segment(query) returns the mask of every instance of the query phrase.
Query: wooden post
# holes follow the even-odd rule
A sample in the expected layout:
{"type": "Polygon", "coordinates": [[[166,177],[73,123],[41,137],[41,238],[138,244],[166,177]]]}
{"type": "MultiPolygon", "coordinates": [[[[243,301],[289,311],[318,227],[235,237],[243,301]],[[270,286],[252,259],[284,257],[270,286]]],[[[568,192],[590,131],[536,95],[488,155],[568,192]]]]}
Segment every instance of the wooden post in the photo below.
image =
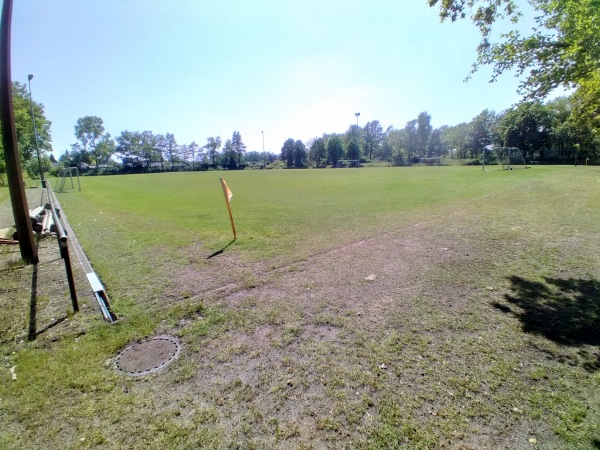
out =
{"type": "Polygon", "coordinates": [[[7,176],[13,212],[19,243],[22,258],[28,263],[38,264],[38,254],[29,213],[19,157],[13,111],[10,49],[11,41],[12,0],[3,0],[0,30],[0,121],[2,125],[2,139],[6,163],[7,176]]]}

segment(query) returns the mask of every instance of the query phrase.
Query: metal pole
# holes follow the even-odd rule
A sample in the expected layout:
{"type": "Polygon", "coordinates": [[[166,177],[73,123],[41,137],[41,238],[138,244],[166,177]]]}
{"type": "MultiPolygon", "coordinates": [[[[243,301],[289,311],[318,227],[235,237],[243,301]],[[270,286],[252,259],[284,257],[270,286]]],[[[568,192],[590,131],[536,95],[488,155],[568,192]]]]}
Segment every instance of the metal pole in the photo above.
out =
{"type": "Polygon", "coordinates": [[[60,251],[60,255],[64,262],[71,299],[72,305],[74,312],[78,312],[79,308],[72,267],[68,246],[68,238],[60,221],[60,218],[53,201],[53,193],[49,184],[47,189],[48,193],[48,196],[50,207],[57,233],[57,237],[60,251]]]}
{"type": "Polygon", "coordinates": [[[355,114],[357,122],[357,127],[359,126],[358,121],[359,115],[360,117],[360,112],[356,113],[355,114]]]}
{"type": "Polygon", "coordinates": [[[264,165],[264,169],[266,169],[266,158],[264,142],[264,131],[261,131],[262,135],[263,147],[263,155],[264,165]]]}
{"type": "Polygon", "coordinates": [[[31,115],[33,126],[35,144],[38,162],[42,187],[45,187],[45,183],[42,164],[39,147],[38,142],[38,138],[36,126],[35,121],[34,111],[32,98],[31,87],[31,80],[33,77],[33,75],[29,73],[28,77],[29,93],[30,99],[31,115]]]}
{"type": "Polygon", "coordinates": [[[13,211],[19,242],[20,249],[22,258],[29,263],[38,264],[38,254],[28,210],[27,198],[25,193],[18,150],[13,110],[12,94],[10,49],[11,37],[12,0],[3,0],[0,30],[0,120],[2,127],[2,139],[6,163],[7,176],[13,211]]]}

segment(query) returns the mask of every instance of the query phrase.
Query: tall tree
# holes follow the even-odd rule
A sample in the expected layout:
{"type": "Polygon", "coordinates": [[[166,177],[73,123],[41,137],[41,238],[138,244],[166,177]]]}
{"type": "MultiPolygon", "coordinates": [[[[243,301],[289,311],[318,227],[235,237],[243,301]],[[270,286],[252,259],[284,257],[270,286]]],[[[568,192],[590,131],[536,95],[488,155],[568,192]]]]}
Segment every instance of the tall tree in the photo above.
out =
{"type": "Polygon", "coordinates": [[[246,152],[246,146],[243,142],[239,131],[234,131],[232,137],[231,141],[233,152],[238,156],[237,166],[241,168],[241,162],[243,154],[246,152]]]}
{"type": "Polygon", "coordinates": [[[281,150],[281,160],[286,162],[286,168],[292,168],[294,163],[294,148],[295,142],[292,138],[288,138],[284,143],[281,150]]]}
{"type": "Polygon", "coordinates": [[[326,142],[324,137],[320,137],[312,139],[309,145],[310,151],[309,155],[311,161],[316,165],[314,166],[318,168],[322,163],[326,162],[327,153],[326,148],[326,142]]]}
{"type": "Polygon", "coordinates": [[[482,39],[477,49],[477,58],[473,71],[483,65],[491,65],[493,69],[492,81],[502,73],[514,70],[518,76],[522,76],[520,91],[527,99],[540,101],[559,85],[568,88],[582,84],[600,71],[600,21],[598,17],[599,4],[597,0],[529,0],[529,5],[533,8],[536,25],[529,33],[523,34],[517,24],[522,14],[515,0],[427,0],[430,6],[439,5],[441,20],[449,19],[453,21],[469,17],[479,29],[482,39]],[[495,22],[504,19],[509,19],[514,25],[512,30],[500,36],[500,42],[492,42],[492,27],[495,22]]]}
{"type": "Polygon", "coordinates": [[[306,147],[301,140],[296,140],[294,144],[293,154],[294,162],[294,168],[305,168],[307,163],[307,154],[306,147]]]}
{"type": "Polygon", "coordinates": [[[427,157],[438,157],[443,156],[444,152],[444,147],[442,143],[441,137],[441,133],[440,129],[434,129],[431,134],[427,147],[427,157]]]}
{"type": "Polygon", "coordinates": [[[101,163],[106,163],[115,152],[115,142],[111,137],[110,133],[105,133],[96,144],[95,148],[96,162],[96,166],[101,163]]]}
{"type": "MultiPolygon", "coordinates": [[[[36,157],[36,145],[31,114],[31,105],[26,83],[13,82],[12,86],[13,104],[13,112],[15,123],[16,133],[21,163],[24,164],[31,159],[36,157]]],[[[44,108],[41,103],[33,102],[34,117],[36,126],[38,147],[42,158],[45,153],[52,150],[51,143],[51,122],[45,117],[44,108]]],[[[5,173],[5,161],[2,143],[0,139],[0,174],[5,173]]]]}
{"type": "Polygon", "coordinates": [[[221,147],[222,143],[220,136],[215,137],[211,137],[207,138],[207,142],[204,147],[207,151],[207,156],[212,159],[212,163],[213,167],[216,166],[216,158],[219,152],[219,148],[221,147]]]}
{"type": "Polygon", "coordinates": [[[469,149],[471,153],[471,158],[477,158],[479,153],[482,152],[485,147],[499,141],[499,138],[497,134],[498,117],[493,110],[492,112],[486,109],[471,120],[469,134],[469,149]]]}
{"type": "Polygon", "coordinates": [[[358,160],[360,157],[360,145],[358,139],[354,138],[354,139],[350,140],[347,146],[347,159],[352,160],[358,160]]]}
{"type": "Polygon", "coordinates": [[[416,132],[417,136],[417,153],[419,157],[423,157],[426,155],[428,142],[433,129],[431,125],[431,116],[425,111],[420,113],[417,119],[417,128],[416,132]]]}
{"type": "Polygon", "coordinates": [[[165,134],[167,135],[156,135],[156,145],[161,154],[161,161],[166,160],[170,162],[171,166],[173,166],[179,158],[179,147],[175,138],[174,134],[170,133],[165,134]]]}
{"type": "Polygon", "coordinates": [[[98,169],[99,160],[99,156],[96,151],[97,143],[103,135],[105,130],[104,131],[103,121],[100,117],[94,116],[85,116],[78,119],[74,128],[75,130],[75,136],[80,143],[83,149],[90,153],[94,154],[96,170],[98,169]]]}
{"type": "Polygon", "coordinates": [[[382,126],[378,120],[374,120],[366,124],[364,128],[365,152],[368,155],[369,159],[372,159],[373,153],[379,149],[383,142],[384,137],[383,130],[382,126]]]}
{"type": "Polygon", "coordinates": [[[417,120],[411,120],[406,123],[404,130],[406,137],[405,147],[407,151],[407,155],[410,162],[414,155],[418,153],[418,143],[417,124],[417,120]]]}
{"type": "Polygon", "coordinates": [[[128,164],[132,165],[141,161],[142,157],[142,151],[143,147],[142,140],[142,134],[136,131],[132,132],[125,130],[116,138],[116,143],[117,145],[115,151],[121,158],[124,164],[128,164]]]}
{"type": "Polygon", "coordinates": [[[518,147],[521,151],[526,159],[530,159],[534,156],[534,152],[540,149],[549,147],[550,141],[551,116],[548,109],[542,104],[538,102],[524,102],[506,111],[501,119],[499,127],[500,131],[500,135],[504,142],[504,146],[518,147]]]}
{"type": "Polygon", "coordinates": [[[339,159],[343,158],[344,150],[341,139],[339,135],[333,135],[328,138],[327,144],[327,154],[328,162],[335,167],[339,159]]]}

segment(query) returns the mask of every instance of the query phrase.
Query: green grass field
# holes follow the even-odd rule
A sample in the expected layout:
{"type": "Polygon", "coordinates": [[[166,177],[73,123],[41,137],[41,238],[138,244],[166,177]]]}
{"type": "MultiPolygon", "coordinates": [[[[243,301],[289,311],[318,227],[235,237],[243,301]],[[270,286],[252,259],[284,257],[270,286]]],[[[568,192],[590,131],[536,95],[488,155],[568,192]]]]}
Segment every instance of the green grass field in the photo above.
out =
{"type": "Polygon", "coordinates": [[[86,328],[86,334],[53,342],[18,342],[6,337],[0,343],[5,358],[0,389],[1,448],[517,448],[600,448],[600,170],[594,167],[539,167],[529,170],[485,172],[476,167],[435,167],[180,173],[82,178],[82,190],[58,194],[58,199],[89,258],[105,284],[115,311],[123,320],[112,326],[100,322],[98,312],[84,312],[72,318],[86,328]],[[111,359],[129,342],[159,333],[176,334],[185,346],[181,358],[160,373],[143,379],[130,379],[114,370],[111,359]],[[238,236],[234,243],[218,176],[224,177],[233,193],[232,205],[238,236]],[[18,380],[11,382],[8,367],[17,366],[18,380]]]}

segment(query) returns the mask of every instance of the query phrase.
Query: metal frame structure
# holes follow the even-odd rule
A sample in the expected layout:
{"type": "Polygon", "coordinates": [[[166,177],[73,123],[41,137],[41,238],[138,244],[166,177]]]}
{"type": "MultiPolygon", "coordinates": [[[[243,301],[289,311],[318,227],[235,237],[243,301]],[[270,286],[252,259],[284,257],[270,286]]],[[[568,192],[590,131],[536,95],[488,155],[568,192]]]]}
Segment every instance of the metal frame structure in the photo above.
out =
{"type": "MultiPolygon", "coordinates": [[[[495,152],[496,156],[500,162],[503,170],[512,170],[511,165],[511,153],[514,151],[520,151],[520,149],[516,147],[502,147],[486,146],[483,150],[483,157],[482,170],[485,170],[485,162],[486,152],[495,152]],[[508,151],[508,160],[506,166],[506,168],[502,158],[498,152],[498,150],[503,151],[508,151]]],[[[521,152],[520,156],[525,168],[526,169],[530,168],[521,152]]]]}

